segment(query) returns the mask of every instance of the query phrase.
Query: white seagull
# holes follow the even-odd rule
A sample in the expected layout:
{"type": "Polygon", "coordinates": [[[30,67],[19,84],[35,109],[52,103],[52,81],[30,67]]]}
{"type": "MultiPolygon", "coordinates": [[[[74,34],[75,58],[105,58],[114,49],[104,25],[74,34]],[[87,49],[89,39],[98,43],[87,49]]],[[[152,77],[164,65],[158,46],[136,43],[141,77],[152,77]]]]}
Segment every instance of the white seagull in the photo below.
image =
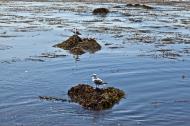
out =
{"type": "Polygon", "coordinates": [[[103,79],[98,78],[96,74],[93,74],[92,76],[92,80],[95,84],[97,89],[97,85],[99,88],[99,85],[108,84],[102,80],[103,79]]]}
{"type": "Polygon", "coordinates": [[[78,29],[74,28],[73,30],[72,28],[72,32],[75,34],[73,35],[81,35],[81,34],[78,29]]]}

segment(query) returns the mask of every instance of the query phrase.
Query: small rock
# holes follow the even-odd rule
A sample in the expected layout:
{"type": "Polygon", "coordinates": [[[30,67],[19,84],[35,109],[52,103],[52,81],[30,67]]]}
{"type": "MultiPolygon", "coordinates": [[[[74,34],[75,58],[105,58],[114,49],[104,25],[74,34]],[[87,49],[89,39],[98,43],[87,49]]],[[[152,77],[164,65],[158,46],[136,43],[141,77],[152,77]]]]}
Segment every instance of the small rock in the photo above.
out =
{"type": "Polygon", "coordinates": [[[52,47],[57,47],[67,50],[69,50],[72,54],[77,55],[81,55],[85,53],[86,51],[92,53],[93,53],[101,49],[101,45],[94,39],[90,38],[91,39],[87,38],[83,38],[85,39],[80,38],[78,35],[74,35],[70,37],[70,38],[63,42],[55,45],[52,47]]]}
{"type": "Polygon", "coordinates": [[[110,12],[109,11],[107,8],[97,8],[93,10],[93,14],[97,15],[98,14],[105,15],[110,12]]]}

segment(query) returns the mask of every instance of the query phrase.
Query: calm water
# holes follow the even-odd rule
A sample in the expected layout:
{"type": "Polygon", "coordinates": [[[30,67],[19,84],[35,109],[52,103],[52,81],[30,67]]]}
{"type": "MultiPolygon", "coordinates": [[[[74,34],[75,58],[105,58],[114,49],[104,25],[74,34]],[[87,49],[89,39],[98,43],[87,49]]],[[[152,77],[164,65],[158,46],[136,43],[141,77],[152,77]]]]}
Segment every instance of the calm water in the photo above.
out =
{"type": "Polygon", "coordinates": [[[72,3],[28,2],[12,2],[4,3],[0,2],[0,96],[0,126],[53,126],[51,125],[62,126],[104,125],[133,126],[137,125],[150,126],[158,126],[162,125],[166,126],[177,125],[189,126],[190,122],[190,82],[190,33],[190,11],[186,8],[176,6],[160,5],[152,4],[155,10],[147,10],[140,8],[128,8],[123,4],[104,4],[72,3]],[[108,110],[100,111],[89,111],[74,103],[63,102],[43,101],[38,98],[39,95],[55,96],[59,97],[68,98],[67,91],[73,86],[79,83],[87,83],[93,85],[90,78],[92,73],[96,73],[109,83],[109,86],[113,86],[126,91],[126,99],[122,99],[120,103],[108,110]],[[79,61],[72,55],[65,51],[51,46],[66,39],[72,35],[71,29],[78,28],[81,32],[83,37],[95,37],[102,46],[102,50],[94,54],[85,54],[79,57],[79,61]],[[108,7],[112,12],[104,17],[91,15],[91,11],[97,7],[108,7]],[[164,43],[163,38],[172,38],[172,43],[164,43]],[[54,58],[42,57],[49,55],[57,55],[61,57],[54,58]],[[106,47],[105,43],[112,44],[106,47]]]}

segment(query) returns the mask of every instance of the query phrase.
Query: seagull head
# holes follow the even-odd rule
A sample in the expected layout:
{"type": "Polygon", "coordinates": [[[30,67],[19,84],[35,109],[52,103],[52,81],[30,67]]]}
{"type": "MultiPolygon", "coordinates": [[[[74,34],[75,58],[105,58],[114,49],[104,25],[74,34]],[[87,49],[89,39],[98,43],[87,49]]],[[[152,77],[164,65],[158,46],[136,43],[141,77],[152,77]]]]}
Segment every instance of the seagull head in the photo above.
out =
{"type": "Polygon", "coordinates": [[[92,77],[97,78],[97,75],[95,74],[93,74],[92,77]]]}

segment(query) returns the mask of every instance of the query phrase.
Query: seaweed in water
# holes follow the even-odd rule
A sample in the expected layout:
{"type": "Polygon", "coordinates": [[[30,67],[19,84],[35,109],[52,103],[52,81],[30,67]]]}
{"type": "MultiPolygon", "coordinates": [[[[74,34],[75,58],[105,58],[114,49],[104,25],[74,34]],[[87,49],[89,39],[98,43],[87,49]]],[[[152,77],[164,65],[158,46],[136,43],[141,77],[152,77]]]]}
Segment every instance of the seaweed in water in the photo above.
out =
{"type": "Polygon", "coordinates": [[[152,9],[154,8],[148,5],[142,4],[128,4],[125,6],[130,7],[134,7],[146,9],[152,9]]]}
{"type": "Polygon", "coordinates": [[[55,101],[68,102],[72,102],[69,100],[65,99],[51,96],[39,96],[39,99],[44,100],[51,101],[55,101]]]}

